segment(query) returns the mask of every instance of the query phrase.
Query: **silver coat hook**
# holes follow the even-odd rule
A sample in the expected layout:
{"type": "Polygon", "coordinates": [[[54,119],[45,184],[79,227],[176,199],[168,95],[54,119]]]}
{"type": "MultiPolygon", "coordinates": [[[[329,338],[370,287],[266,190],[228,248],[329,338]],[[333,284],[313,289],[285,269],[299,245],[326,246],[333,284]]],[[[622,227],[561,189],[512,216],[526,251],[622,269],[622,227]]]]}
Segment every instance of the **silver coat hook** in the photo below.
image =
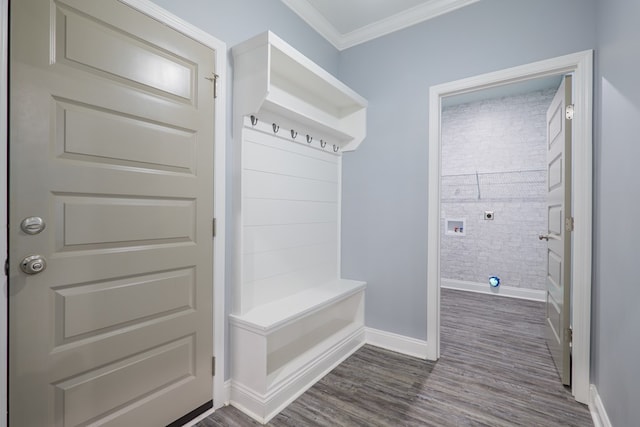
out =
{"type": "Polygon", "coordinates": [[[340,147],[335,144],[333,146],[333,152],[336,153],[337,153],[340,147]]]}
{"type": "Polygon", "coordinates": [[[298,134],[295,130],[291,129],[291,136],[293,139],[297,139],[296,138],[298,134]]]}
{"type": "Polygon", "coordinates": [[[279,130],[279,126],[275,123],[273,123],[272,126],[273,132],[277,134],[279,130]]]}
{"type": "Polygon", "coordinates": [[[321,149],[322,148],[324,149],[326,146],[327,142],[322,140],[320,142],[321,149]]]}
{"type": "Polygon", "coordinates": [[[313,139],[313,138],[309,135],[307,133],[306,138],[307,143],[311,143],[313,139]]]}
{"type": "Polygon", "coordinates": [[[258,122],[258,118],[256,116],[252,115],[251,114],[250,118],[252,126],[256,126],[258,122]]]}

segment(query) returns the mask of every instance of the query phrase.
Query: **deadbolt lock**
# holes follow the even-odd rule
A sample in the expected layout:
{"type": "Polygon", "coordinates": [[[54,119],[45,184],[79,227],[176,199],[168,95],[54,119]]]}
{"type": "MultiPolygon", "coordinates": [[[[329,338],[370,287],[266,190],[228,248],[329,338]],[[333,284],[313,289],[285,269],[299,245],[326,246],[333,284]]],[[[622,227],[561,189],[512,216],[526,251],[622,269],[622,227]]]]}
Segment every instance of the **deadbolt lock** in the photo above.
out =
{"type": "Polygon", "coordinates": [[[27,234],[32,235],[38,234],[45,229],[46,225],[43,219],[39,217],[28,217],[23,220],[20,225],[22,231],[27,234]]]}
{"type": "Polygon", "coordinates": [[[21,261],[20,266],[23,272],[30,275],[37,274],[45,270],[46,268],[46,261],[44,257],[40,255],[32,255],[26,257],[21,261]]]}

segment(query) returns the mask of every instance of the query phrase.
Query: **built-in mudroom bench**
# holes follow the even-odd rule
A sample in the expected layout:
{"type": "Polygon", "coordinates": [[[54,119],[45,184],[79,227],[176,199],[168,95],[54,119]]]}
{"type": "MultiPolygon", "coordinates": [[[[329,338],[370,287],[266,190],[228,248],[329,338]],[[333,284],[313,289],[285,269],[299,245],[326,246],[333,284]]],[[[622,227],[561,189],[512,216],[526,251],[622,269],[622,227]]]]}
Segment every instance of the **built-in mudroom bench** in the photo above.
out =
{"type": "Polygon", "coordinates": [[[272,33],[268,32],[234,47],[234,167],[236,171],[233,209],[237,224],[235,231],[236,253],[234,270],[233,307],[230,315],[231,403],[258,421],[265,423],[342,361],[364,344],[364,318],[365,282],[340,278],[341,188],[342,152],[355,150],[366,135],[366,100],[272,33]]]}

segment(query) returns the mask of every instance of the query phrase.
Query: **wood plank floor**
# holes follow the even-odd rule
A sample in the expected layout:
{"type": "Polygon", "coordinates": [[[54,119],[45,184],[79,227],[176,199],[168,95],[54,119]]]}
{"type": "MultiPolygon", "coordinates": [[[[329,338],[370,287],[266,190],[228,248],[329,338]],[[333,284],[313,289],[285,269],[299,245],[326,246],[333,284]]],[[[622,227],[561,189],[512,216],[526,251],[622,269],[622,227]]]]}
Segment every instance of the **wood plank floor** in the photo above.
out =
{"type": "MultiPolygon", "coordinates": [[[[544,307],[543,303],[443,289],[441,305],[441,359],[437,362],[428,362],[370,346],[363,347],[289,406],[267,425],[274,426],[506,426],[593,426],[587,407],[577,403],[561,384],[543,338],[544,307]]],[[[232,407],[225,407],[199,423],[197,427],[223,426],[228,427],[261,425],[232,407]]]]}

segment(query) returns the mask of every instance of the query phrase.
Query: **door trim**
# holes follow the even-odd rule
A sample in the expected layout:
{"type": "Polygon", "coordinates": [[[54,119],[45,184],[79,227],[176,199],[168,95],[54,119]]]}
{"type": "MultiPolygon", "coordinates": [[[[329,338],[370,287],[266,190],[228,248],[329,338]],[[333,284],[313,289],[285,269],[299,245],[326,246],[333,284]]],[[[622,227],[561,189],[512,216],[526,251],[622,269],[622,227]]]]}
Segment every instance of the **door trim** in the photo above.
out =
{"type": "MultiPolygon", "coordinates": [[[[225,318],[225,211],[226,186],[225,182],[226,118],[227,54],[226,44],[211,35],[179,18],[148,0],[118,0],[216,51],[215,67],[220,77],[218,81],[218,101],[215,108],[214,127],[215,136],[214,155],[214,215],[217,220],[218,228],[214,242],[214,256],[212,261],[214,266],[213,290],[214,306],[214,347],[216,351],[216,372],[222,373],[214,376],[212,394],[214,402],[214,409],[224,406],[229,400],[224,385],[225,359],[225,336],[224,332],[225,318]]],[[[8,84],[8,0],[0,0],[0,58],[1,64],[0,75],[0,200],[7,200],[8,144],[7,134],[8,84]]],[[[6,427],[7,401],[7,344],[8,340],[7,321],[7,277],[2,273],[0,281],[2,292],[0,299],[0,413],[0,427],[6,427]]],[[[0,255],[0,262],[7,256],[7,227],[0,227],[0,255]]],[[[0,209],[0,224],[7,224],[7,205],[4,201],[4,209],[0,209]]]]}
{"type": "Polygon", "coordinates": [[[573,346],[572,393],[577,401],[586,404],[589,399],[590,373],[591,291],[592,244],[592,136],[593,82],[593,50],[580,52],[442,84],[431,87],[429,93],[428,225],[427,288],[427,359],[436,360],[440,357],[440,242],[441,112],[442,98],[536,78],[573,72],[575,113],[573,121],[573,145],[572,160],[574,181],[572,185],[573,201],[573,214],[576,220],[573,236],[572,262],[572,304],[573,346]]]}
{"type": "MultiPolygon", "coordinates": [[[[0,210],[0,224],[8,224],[8,180],[8,91],[8,0],[0,0],[0,59],[1,63],[0,70],[0,169],[0,199],[4,208],[0,210]]],[[[0,275],[0,288],[2,295],[0,299],[0,427],[6,427],[7,423],[8,399],[7,391],[8,375],[7,353],[8,349],[8,291],[7,286],[8,280],[3,271],[0,275]]],[[[0,228],[0,263],[4,264],[8,251],[8,227],[4,226],[0,228]]]]}

